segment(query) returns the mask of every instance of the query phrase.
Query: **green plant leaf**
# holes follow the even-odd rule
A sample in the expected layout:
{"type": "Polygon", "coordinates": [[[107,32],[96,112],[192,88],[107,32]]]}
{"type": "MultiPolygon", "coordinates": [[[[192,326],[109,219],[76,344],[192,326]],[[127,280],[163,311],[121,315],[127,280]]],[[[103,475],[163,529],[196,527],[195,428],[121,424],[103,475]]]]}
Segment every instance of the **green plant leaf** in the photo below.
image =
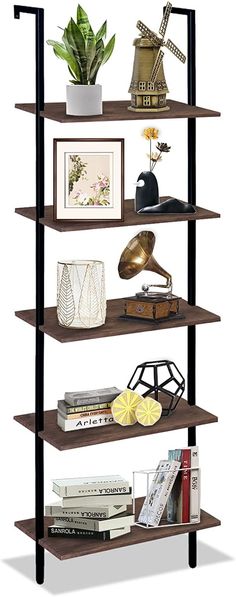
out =
{"type": "Polygon", "coordinates": [[[86,43],[87,64],[87,76],[89,83],[90,81],[90,73],[92,64],[96,54],[96,39],[93,32],[91,28],[90,29],[87,36],[86,43]]]}
{"type": "Polygon", "coordinates": [[[80,71],[77,63],[73,55],[69,52],[68,51],[64,43],[60,42],[56,42],[52,40],[47,40],[47,44],[52,46],[55,54],[57,57],[66,61],[68,65],[68,67],[73,77],[78,78],[76,79],[80,80],[80,71]]]}
{"type": "Polygon", "coordinates": [[[107,62],[111,55],[113,51],[115,44],[115,34],[114,34],[105,47],[104,51],[104,55],[103,59],[102,64],[104,64],[107,62]]]}
{"type": "Polygon", "coordinates": [[[71,19],[66,30],[67,43],[71,46],[74,55],[80,67],[81,75],[81,84],[88,84],[87,73],[87,61],[85,41],[84,37],[82,33],[76,23],[71,19]]]}
{"type": "Polygon", "coordinates": [[[107,21],[105,21],[99,30],[96,35],[96,41],[98,41],[102,39],[104,37],[106,37],[107,31],[107,21]]]}
{"type": "Polygon", "coordinates": [[[104,43],[102,39],[100,39],[96,44],[96,53],[90,69],[90,82],[91,84],[95,84],[98,71],[102,63],[104,54],[104,43]]]}
{"type": "Polygon", "coordinates": [[[77,25],[84,36],[85,40],[87,37],[87,36],[92,29],[87,14],[81,6],[82,5],[78,5],[77,10],[77,25]]]}

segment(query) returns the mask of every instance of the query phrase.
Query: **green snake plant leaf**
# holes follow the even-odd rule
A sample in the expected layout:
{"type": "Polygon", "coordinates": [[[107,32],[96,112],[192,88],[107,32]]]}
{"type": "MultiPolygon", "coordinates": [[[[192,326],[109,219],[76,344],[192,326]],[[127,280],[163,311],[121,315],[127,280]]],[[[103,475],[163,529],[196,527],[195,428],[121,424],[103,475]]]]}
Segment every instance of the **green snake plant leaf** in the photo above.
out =
{"type": "Polygon", "coordinates": [[[107,35],[107,21],[105,21],[102,25],[98,32],[97,31],[96,38],[96,42],[97,42],[107,35]]]}
{"type": "Polygon", "coordinates": [[[66,61],[68,65],[68,67],[73,77],[77,79],[78,81],[80,78],[80,72],[77,61],[72,53],[68,51],[64,43],[58,42],[56,42],[52,40],[47,40],[47,44],[52,46],[55,54],[57,57],[66,61]]]}
{"type": "Polygon", "coordinates": [[[76,23],[71,19],[68,25],[66,32],[67,40],[72,49],[76,59],[80,67],[81,73],[81,84],[88,84],[87,73],[87,61],[85,40],[83,35],[76,23]]]}
{"type": "Polygon", "coordinates": [[[82,5],[78,5],[77,10],[77,25],[82,33],[85,39],[86,39],[91,29],[91,26],[89,21],[88,16],[84,9],[80,6],[82,5]]]}
{"type": "Polygon", "coordinates": [[[102,64],[104,64],[107,62],[111,55],[113,51],[115,44],[115,34],[114,34],[105,47],[104,51],[104,55],[103,59],[102,64]]]}
{"type": "Polygon", "coordinates": [[[94,34],[91,28],[90,29],[87,35],[86,41],[86,45],[87,65],[87,77],[89,84],[90,82],[91,74],[91,67],[93,62],[96,55],[96,39],[94,34]]]}
{"type": "Polygon", "coordinates": [[[96,53],[90,69],[90,82],[91,84],[95,84],[98,71],[102,63],[104,54],[104,43],[102,39],[100,39],[96,44],[96,53]]]}

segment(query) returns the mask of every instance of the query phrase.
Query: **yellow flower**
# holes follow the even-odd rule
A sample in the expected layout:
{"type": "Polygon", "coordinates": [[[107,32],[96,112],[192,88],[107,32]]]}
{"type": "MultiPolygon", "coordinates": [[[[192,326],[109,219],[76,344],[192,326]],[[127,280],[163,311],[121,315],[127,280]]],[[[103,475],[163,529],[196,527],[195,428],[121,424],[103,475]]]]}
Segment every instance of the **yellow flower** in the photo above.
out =
{"type": "Polygon", "coordinates": [[[158,138],[159,134],[159,130],[155,128],[149,127],[151,128],[148,128],[144,129],[143,134],[145,138],[145,139],[149,140],[153,139],[153,140],[158,138]]]}

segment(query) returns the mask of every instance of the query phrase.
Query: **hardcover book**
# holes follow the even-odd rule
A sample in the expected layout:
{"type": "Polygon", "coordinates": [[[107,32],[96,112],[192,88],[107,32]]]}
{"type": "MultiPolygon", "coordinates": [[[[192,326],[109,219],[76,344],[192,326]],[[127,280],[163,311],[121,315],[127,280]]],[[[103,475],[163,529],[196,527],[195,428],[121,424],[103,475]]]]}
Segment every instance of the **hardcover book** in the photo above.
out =
{"type": "Polygon", "coordinates": [[[99,532],[95,531],[91,531],[74,528],[65,528],[52,525],[48,527],[48,535],[49,537],[84,538],[98,539],[103,541],[113,539],[122,535],[127,534],[132,530],[128,527],[99,532]]]}
{"type": "Polygon", "coordinates": [[[126,505],[111,505],[97,506],[70,508],[63,508],[60,501],[49,505],[45,506],[45,515],[48,516],[60,517],[79,518],[105,519],[108,519],[124,512],[128,509],[126,505]]]}
{"type": "Polygon", "coordinates": [[[111,402],[104,402],[96,404],[88,404],[77,406],[71,406],[67,404],[65,400],[58,400],[57,407],[58,405],[58,410],[62,411],[66,415],[79,413],[80,412],[88,412],[88,411],[92,412],[103,409],[111,408],[111,402]]]}
{"type": "Polygon", "coordinates": [[[60,428],[65,432],[70,431],[80,430],[97,427],[107,425],[115,424],[114,418],[113,418],[112,414],[104,415],[100,415],[88,416],[80,419],[76,419],[68,420],[66,419],[58,413],[57,416],[57,423],[60,428]]]}
{"type": "Polygon", "coordinates": [[[104,531],[131,526],[134,524],[134,515],[129,513],[120,514],[112,518],[104,520],[99,520],[82,518],[58,517],[54,518],[54,525],[69,528],[74,528],[90,530],[99,532],[104,531]]]}
{"type": "Polygon", "coordinates": [[[68,497],[98,495],[96,496],[105,495],[110,495],[123,494],[129,492],[129,482],[124,479],[119,475],[109,475],[107,476],[84,477],[76,478],[69,478],[53,480],[53,491],[61,497],[68,497]]]}
{"type": "Polygon", "coordinates": [[[70,507],[74,508],[79,507],[89,507],[94,506],[92,507],[115,505],[132,505],[132,498],[131,487],[130,491],[126,493],[118,495],[105,495],[82,497],[68,497],[62,499],[62,506],[66,508],[70,507]]]}
{"type": "Polygon", "coordinates": [[[145,499],[137,521],[146,525],[154,526],[158,526],[164,511],[167,501],[172,489],[180,467],[180,462],[175,461],[162,460],[159,463],[151,485],[149,493],[145,499]]]}
{"type": "Polygon", "coordinates": [[[111,387],[109,388],[104,388],[95,390],[76,392],[66,392],[64,395],[65,401],[72,406],[82,405],[87,404],[94,404],[94,403],[98,404],[102,402],[112,402],[122,391],[115,387],[111,387]]]}
{"type": "Polygon", "coordinates": [[[65,420],[76,420],[93,417],[98,417],[101,415],[108,415],[112,416],[111,409],[111,408],[97,410],[95,411],[87,411],[69,414],[67,414],[59,408],[58,409],[58,414],[65,420]]]}
{"type": "Polygon", "coordinates": [[[180,471],[175,482],[170,496],[167,503],[167,521],[170,523],[195,523],[200,521],[200,470],[192,468],[199,466],[199,462],[198,448],[197,446],[174,450],[169,450],[168,458],[181,461],[181,468],[189,468],[192,470],[180,471]]]}

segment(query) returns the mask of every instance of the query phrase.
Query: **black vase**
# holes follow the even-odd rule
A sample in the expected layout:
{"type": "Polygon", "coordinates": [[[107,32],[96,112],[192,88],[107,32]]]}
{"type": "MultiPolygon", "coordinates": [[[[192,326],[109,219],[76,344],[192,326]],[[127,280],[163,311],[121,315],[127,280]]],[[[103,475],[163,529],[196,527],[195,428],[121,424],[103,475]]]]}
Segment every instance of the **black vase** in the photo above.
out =
{"type": "Polygon", "coordinates": [[[141,173],[138,178],[138,181],[143,180],[144,182],[144,186],[136,188],[136,191],[134,204],[134,208],[136,212],[145,207],[154,205],[159,204],[160,200],[159,199],[159,192],[157,180],[154,174],[150,171],[146,171],[141,173]]]}

